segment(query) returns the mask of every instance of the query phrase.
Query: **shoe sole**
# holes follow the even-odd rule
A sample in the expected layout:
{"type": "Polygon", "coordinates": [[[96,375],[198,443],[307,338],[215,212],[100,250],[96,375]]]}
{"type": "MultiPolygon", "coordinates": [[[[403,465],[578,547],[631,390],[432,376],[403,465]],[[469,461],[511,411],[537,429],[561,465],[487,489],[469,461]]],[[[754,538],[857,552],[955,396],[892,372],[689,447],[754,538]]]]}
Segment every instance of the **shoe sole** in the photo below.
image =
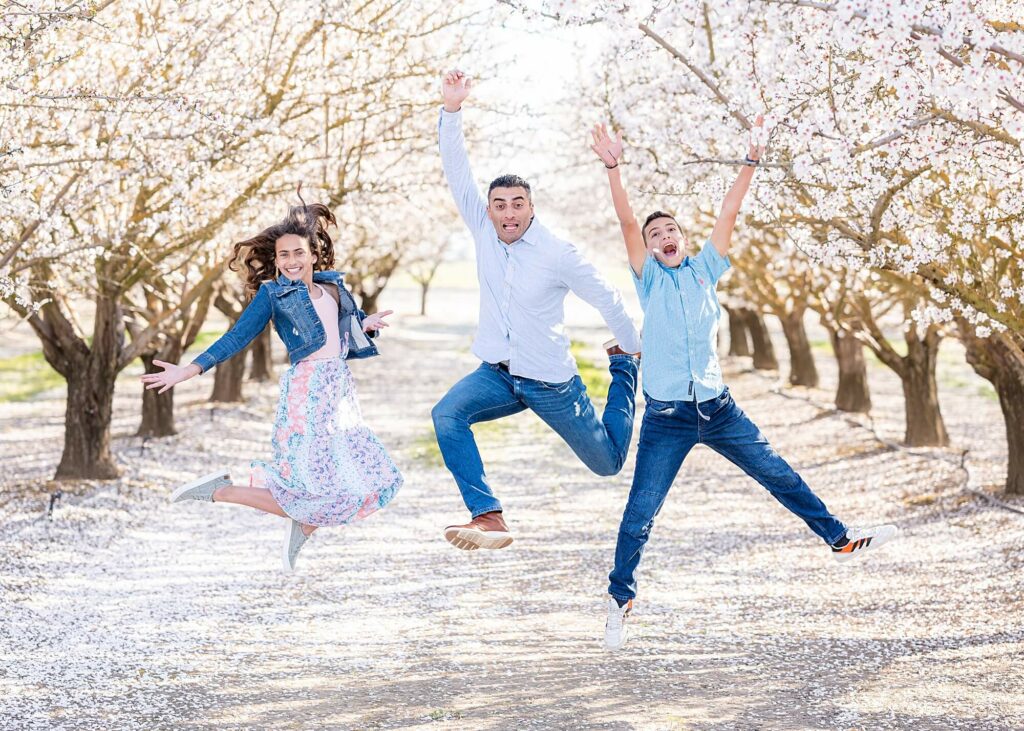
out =
{"type": "Polygon", "coordinates": [[[471,529],[457,528],[450,528],[445,530],[445,538],[453,546],[462,550],[476,550],[481,548],[490,549],[498,549],[505,548],[513,542],[513,538],[509,533],[500,531],[489,531],[483,532],[471,529]]]}
{"type": "Polygon", "coordinates": [[[208,483],[220,480],[224,480],[226,484],[230,485],[230,478],[228,473],[224,472],[215,472],[204,476],[175,490],[169,497],[169,502],[176,502],[180,500],[184,494],[191,490],[202,486],[208,483]]]}
{"type": "Polygon", "coordinates": [[[624,634],[621,642],[617,645],[612,645],[608,643],[607,639],[604,640],[603,646],[605,650],[610,651],[616,651],[621,649],[625,645],[629,635],[624,634]]]}
{"type": "Polygon", "coordinates": [[[282,553],[282,568],[285,573],[290,573],[294,572],[294,567],[289,560],[289,551],[291,543],[292,525],[292,519],[288,518],[286,521],[285,538],[282,553]]]}
{"type": "Polygon", "coordinates": [[[861,557],[868,552],[881,547],[898,536],[900,531],[897,527],[891,536],[885,537],[878,536],[874,537],[869,545],[859,550],[849,553],[842,553],[836,552],[832,554],[834,559],[838,562],[842,563],[857,559],[861,557]]]}

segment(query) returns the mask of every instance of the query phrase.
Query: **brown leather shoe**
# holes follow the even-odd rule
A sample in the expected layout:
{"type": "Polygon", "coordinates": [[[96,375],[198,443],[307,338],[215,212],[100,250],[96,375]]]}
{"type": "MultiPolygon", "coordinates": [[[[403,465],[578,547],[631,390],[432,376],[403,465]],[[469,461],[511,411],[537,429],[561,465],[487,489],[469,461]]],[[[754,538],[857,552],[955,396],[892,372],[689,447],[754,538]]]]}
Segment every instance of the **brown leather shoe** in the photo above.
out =
{"type": "Polygon", "coordinates": [[[447,541],[457,548],[465,550],[475,550],[480,548],[491,549],[498,549],[506,547],[512,543],[513,539],[500,511],[494,511],[477,516],[467,524],[448,526],[445,530],[444,534],[447,541]]]}
{"type": "Polygon", "coordinates": [[[639,359],[642,355],[639,353],[628,353],[620,348],[617,340],[613,339],[604,343],[604,346],[608,355],[631,355],[639,359]]]}

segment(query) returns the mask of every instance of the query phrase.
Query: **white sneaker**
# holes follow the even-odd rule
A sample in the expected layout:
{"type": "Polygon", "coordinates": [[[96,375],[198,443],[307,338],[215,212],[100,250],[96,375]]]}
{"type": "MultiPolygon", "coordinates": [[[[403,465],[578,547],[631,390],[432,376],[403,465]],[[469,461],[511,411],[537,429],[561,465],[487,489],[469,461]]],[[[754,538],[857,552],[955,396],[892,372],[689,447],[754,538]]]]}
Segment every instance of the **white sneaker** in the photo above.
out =
{"type": "Polygon", "coordinates": [[[900,530],[894,524],[884,525],[860,529],[854,528],[848,529],[846,536],[848,543],[840,548],[832,547],[832,555],[838,561],[845,561],[862,555],[869,550],[876,549],[896,536],[900,530]]]}
{"type": "Polygon", "coordinates": [[[631,599],[621,608],[614,597],[608,596],[607,613],[605,630],[604,647],[609,650],[619,650],[625,643],[627,638],[626,619],[630,614],[633,603],[631,599]]]}
{"type": "Polygon", "coordinates": [[[213,502],[213,494],[219,487],[231,485],[231,479],[226,471],[218,471],[206,475],[175,490],[169,498],[171,503],[188,500],[192,500],[213,502]]]}
{"type": "Polygon", "coordinates": [[[294,571],[298,554],[305,543],[309,538],[302,530],[302,524],[294,519],[288,518],[286,528],[282,556],[283,570],[290,573],[294,571]]]}

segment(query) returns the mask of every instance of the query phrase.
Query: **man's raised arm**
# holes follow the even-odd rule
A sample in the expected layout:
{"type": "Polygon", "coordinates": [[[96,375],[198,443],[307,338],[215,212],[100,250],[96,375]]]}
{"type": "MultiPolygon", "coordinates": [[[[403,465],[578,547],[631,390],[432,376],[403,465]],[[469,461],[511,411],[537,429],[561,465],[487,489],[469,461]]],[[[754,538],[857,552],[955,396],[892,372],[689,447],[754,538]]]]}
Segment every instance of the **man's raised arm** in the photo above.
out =
{"type": "Polygon", "coordinates": [[[443,169],[454,200],[464,220],[474,234],[479,227],[488,225],[486,203],[481,196],[471,171],[462,131],[461,105],[469,95],[472,80],[460,71],[454,70],[445,74],[443,81],[443,93],[444,105],[439,122],[439,145],[443,169]]]}

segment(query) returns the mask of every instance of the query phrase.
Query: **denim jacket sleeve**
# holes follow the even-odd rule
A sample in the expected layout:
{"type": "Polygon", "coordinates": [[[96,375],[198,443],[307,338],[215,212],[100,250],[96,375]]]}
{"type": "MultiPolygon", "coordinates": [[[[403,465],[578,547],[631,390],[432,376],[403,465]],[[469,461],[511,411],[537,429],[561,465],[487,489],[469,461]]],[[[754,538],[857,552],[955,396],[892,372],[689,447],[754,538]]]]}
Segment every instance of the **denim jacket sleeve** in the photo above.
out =
{"type": "Polygon", "coordinates": [[[247,305],[237,322],[205,351],[195,358],[192,362],[200,367],[203,374],[216,365],[232,357],[241,351],[264,330],[271,318],[272,308],[268,289],[265,285],[260,287],[252,301],[247,305]]]}

